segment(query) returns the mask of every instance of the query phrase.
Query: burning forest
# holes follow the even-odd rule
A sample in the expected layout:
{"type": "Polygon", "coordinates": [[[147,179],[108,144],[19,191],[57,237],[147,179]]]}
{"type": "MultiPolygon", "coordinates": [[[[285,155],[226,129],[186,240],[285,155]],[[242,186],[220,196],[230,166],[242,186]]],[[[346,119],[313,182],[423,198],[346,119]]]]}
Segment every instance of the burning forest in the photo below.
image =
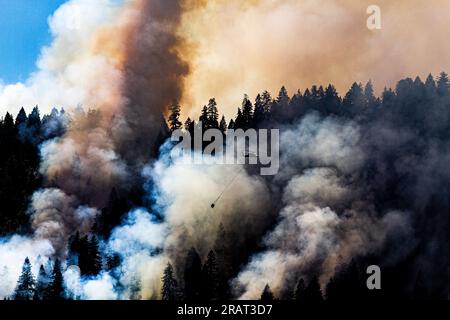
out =
{"type": "MultiPolygon", "coordinates": [[[[403,42],[407,29],[392,25],[389,19],[396,11],[403,22],[413,18],[400,10],[411,2],[382,2],[386,10],[386,33],[356,27],[367,17],[359,14],[360,6],[346,1],[253,1],[244,1],[70,0],[61,5],[48,20],[53,42],[41,51],[36,70],[24,83],[0,84],[0,235],[0,298],[20,300],[292,300],[315,302],[348,299],[449,299],[450,262],[445,254],[450,246],[449,194],[450,182],[450,80],[446,72],[450,50],[439,41],[433,54],[426,50],[431,32],[437,40],[436,29],[449,27],[447,19],[438,19],[414,41],[403,42]],[[224,145],[240,132],[249,141],[238,162],[216,163],[224,145]],[[368,266],[377,266],[382,273],[382,290],[367,290],[368,266]],[[304,32],[302,42],[289,48],[286,30],[304,32]],[[400,63],[393,44],[416,53],[400,63]],[[266,18],[262,31],[272,29],[278,37],[270,34],[263,44],[258,23],[266,18]],[[184,153],[176,153],[177,137],[187,142],[184,153]],[[277,170],[265,175],[260,170],[268,165],[277,170]],[[264,150],[263,137],[272,150],[264,150]],[[349,51],[341,49],[352,43],[349,51]]],[[[427,16],[429,8],[418,2],[412,17],[427,16]]],[[[450,4],[436,0],[449,12],[450,4]]]]}

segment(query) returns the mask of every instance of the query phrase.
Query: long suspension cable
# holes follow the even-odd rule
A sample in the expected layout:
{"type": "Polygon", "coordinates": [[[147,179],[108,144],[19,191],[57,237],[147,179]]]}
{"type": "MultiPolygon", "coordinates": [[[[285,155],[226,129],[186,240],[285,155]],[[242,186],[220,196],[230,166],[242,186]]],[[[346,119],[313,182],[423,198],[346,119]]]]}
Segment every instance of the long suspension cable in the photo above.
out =
{"type": "Polygon", "coordinates": [[[215,201],[211,204],[211,208],[214,208],[225,192],[233,183],[244,168],[244,166],[242,166],[236,173],[230,181],[224,188],[215,201]]]}

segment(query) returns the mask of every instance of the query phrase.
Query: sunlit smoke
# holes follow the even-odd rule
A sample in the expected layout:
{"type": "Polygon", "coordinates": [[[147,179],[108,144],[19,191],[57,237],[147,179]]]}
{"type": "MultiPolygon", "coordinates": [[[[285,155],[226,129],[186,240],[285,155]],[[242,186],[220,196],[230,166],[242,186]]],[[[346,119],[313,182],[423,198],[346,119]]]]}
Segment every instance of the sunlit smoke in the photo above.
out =
{"type": "Polygon", "coordinates": [[[242,92],[254,96],[265,89],[275,93],[284,84],[293,95],[299,89],[303,91],[312,84],[325,85],[332,82],[343,95],[354,81],[366,83],[371,78],[378,92],[386,86],[394,86],[397,79],[419,75],[424,79],[430,72],[436,74],[450,66],[450,48],[442,30],[448,30],[450,23],[446,17],[450,9],[450,3],[445,0],[436,0],[426,3],[419,0],[383,1],[321,0],[286,0],[282,1],[260,0],[251,1],[239,0],[208,1],[205,5],[184,15],[181,33],[186,36],[188,44],[185,54],[189,59],[192,71],[186,83],[183,102],[191,116],[212,97],[216,98],[220,107],[228,117],[235,116],[236,107],[240,105],[242,92]],[[369,16],[366,12],[367,6],[377,4],[381,10],[382,30],[369,30],[366,26],[366,21],[369,16]]]}

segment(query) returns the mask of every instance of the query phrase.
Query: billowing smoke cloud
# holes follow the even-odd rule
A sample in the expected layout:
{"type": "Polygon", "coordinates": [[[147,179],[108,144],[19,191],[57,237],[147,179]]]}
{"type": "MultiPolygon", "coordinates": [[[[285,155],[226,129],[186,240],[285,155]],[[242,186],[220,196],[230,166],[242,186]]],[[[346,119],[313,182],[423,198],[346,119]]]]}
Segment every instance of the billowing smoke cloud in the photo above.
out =
{"type": "Polygon", "coordinates": [[[84,234],[90,231],[95,218],[98,213],[97,209],[92,208],[79,204],[76,198],[67,195],[58,189],[44,189],[34,193],[31,203],[31,213],[32,226],[34,230],[34,236],[38,239],[45,239],[50,241],[58,254],[64,253],[66,244],[69,236],[77,231],[84,234]]]}
{"type": "Polygon", "coordinates": [[[326,169],[313,169],[308,171],[302,176],[293,178],[287,186],[284,195],[284,201],[286,205],[280,213],[281,221],[273,231],[267,235],[265,241],[268,247],[268,251],[254,257],[247,267],[241,272],[235,281],[236,292],[241,299],[258,299],[265,285],[269,283],[278,296],[292,292],[299,276],[307,278],[313,275],[318,275],[323,288],[336,271],[350,262],[352,258],[369,253],[374,253],[376,249],[381,249],[388,235],[402,236],[409,235],[410,227],[407,217],[404,212],[390,212],[379,219],[369,213],[352,209],[343,212],[339,215],[327,206],[348,200],[351,190],[339,185],[333,172],[326,169]],[[277,272],[273,272],[273,266],[277,266],[277,272]]]}
{"type": "Polygon", "coordinates": [[[265,230],[268,220],[270,201],[269,191],[260,178],[250,176],[239,166],[200,165],[191,163],[187,158],[171,159],[168,154],[164,154],[157,163],[146,168],[143,175],[155,183],[151,190],[152,195],[156,200],[155,209],[163,214],[163,220],[148,212],[140,209],[131,212],[123,225],[115,229],[107,245],[108,251],[121,255],[122,263],[116,272],[120,283],[126,290],[120,293],[120,297],[124,299],[136,298],[132,289],[138,283],[141,289],[140,298],[159,298],[161,290],[161,275],[168,262],[180,267],[184,264],[187,252],[194,246],[203,258],[214,248],[220,225],[240,235],[235,240],[239,241],[245,235],[256,236],[265,230]],[[229,181],[230,176],[238,174],[233,189],[226,193],[217,207],[213,209],[209,206],[223,190],[224,185],[229,181]]]}
{"type": "Polygon", "coordinates": [[[88,102],[93,103],[98,112],[88,114],[87,119],[76,119],[66,135],[45,145],[42,152],[44,160],[42,170],[48,180],[69,194],[75,194],[82,200],[92,205],[101,206],[106,199],[99,194],[99,190],[110,190],[113,186],[131,182],[126,167],[130,166],[132,171],[148,161],[159,135],[164,132],[164,123],[162,112],[172,100],[180,98],[181,92],[182,80],[188,69],[175,51],[178,39],[174,34],[181,15],[180,3],[174,2],[151,1],[135,0],[124,4],[115,24],[106,25],[98,29],[91,39],[91,54],[102,57],[106,60],[116,77],[99,77],[92,75],[95,81],[89,91],[88,102]],[[108,89],[107,98],[97,95],[96,86],[108,89]]]}
{"type": "Polygon", "coordinates": [[[156,184],[155,194],[157,201],[156,205],[161,208],[165,215],[165,219],[170,226],[171,233],[166,243],[168,251],[178,250],[185,253],[190,247],[194,247],[205,257],[214,244],[220,224],[227,229],[233,230],[237,233],[244,233],[249,226],[256,230],[260,229],[268,216],[268,210],[270,210],[270,191],[260,177],[250,176],[238,165],[202,165],[190,164],[190,161],[182,158],[169,162],[163,157],[151,172],[151,177],[156,184]],[[218,205],[213,210],[210,206],[229,183],[232,178],[233,184],[232,188],[226,190],[218,205]],[[189,236],[180,242],[181,235],[185,233],[189,236]],[[246,215],[240,215],[243,211],[246,215]]]}
{"type": "Polygon", "coordinates": [[[442,31],[450,28],[450,22],[445,17],[450,10],[450,3],[445,0],[435,0],[426,3],[419,0],[383,1],[321,0],[286,0],[282,1],[260,0],[251,1],[239,0],[207,1],[205,5],[185,15],[182,31],[190,45],[186,55],[190,58],[192,71],[187,81],[183,105],[200,107],[211,97],[215,97],[227,116],[235,115],[236,107],[240,105],[242,91],[252,96],[265,90],[275,93],[285,84],[291,93],[307,88],[312,84],[323,84],[333,83],[343,95],[353,82],[365,82],[371,78],[379,92],[386,86],[393,86],[397,80],[407,76],[419,75],[423,78],[431,72],[436,74],[450,65],[450,49],[442,31]],[[366,28],[366,21],[369,16],[366,12],[367,6],[377,4],[381,9],[382,29],[373,31],[366,28]]]}
{"type": "MultiPolygon", "coordinates": [[[[0,104],[12,112],[22,104],[27,105],[41,104],[44,111],[56,105],[73,108],[81,104],[85,109],[95,108],[86,114],[75,110],[70,124],[63,136],[44,143],[41,148],[42,163],[41,170],[48,188],[37,192],[33,196],[30,210],[33,230],[32,239],[44,239],[50,242],[54,251],[64,257],[67,238],[77,230],[83,235],[90,230],[98,211],[90,207],[102,208],[111,189],[115,187],[127,190],[135,184],[134,178],[155,153],[157,139],[166,135],[163,111],[173,99],[180,99],[183,77],[188,73],[188,66],[179,58],[176,48],[180,39],[175,35],[181,16],[181,4],[176,1],[152,1],[138,0],[126,1],[104,0],[96,2],[81,0],[71,0],[59,8],[49,21],[54,40],[49,48],[44,48],[38,63],[38,70],[23,84],[0,86],[0,104]]],[[[82,297],[91,297],[97,285],[106,285],[108,277],[88,282],[79,293],[82,297]]],[[[7,260],[16,265],[21,263],[7,260]]]]}
{"type": "Polygon", "coordinates": [[[0,239],[0,297],[10,297],[16,287],[17,281],[22,270],[22,267],[25,257],[29,257],[33,267],[33,273],[37,274],[40,265],[47,263],[49,257],[53,256],[55,252],[53,247],[50,241],[45,239],[30,239],[26,237],[15,235],[10,238],[4,239],[0,239]]]}
{"type": "Polygon", "coordinates": [[[0,85],[0,108],[2,115],[6,111],[17,113],[21,106],[30,108],[38,104],[43,112],[49,113],[52,107],[60,106],[67,109],[82,104],[88,107],[94,107],[99,101],[103,101],[109,97],[114,87],[100,85],[105,79],[112,84],[111,79],[118,79],[120,75],[111,64],[105,56],[91,53],[92,40],[99,27],[113,22],[118,16],[121,6],[118,1],[110,0],[89,1],[85,0],[70,0],[61,6],[48,20],[51,34],[54,38],[50,46],[43,48],[37,63],[38,70],[32,74],[25,83],[7,84],[0,85]],[[91,100],[96,96],[99,100],[91,100]]]}
{"type": "Polygon", "coordinates": [[[116,285],[116,280],[107,273],[102,273],[96,277],[88,279],[82,279],[79,269],[69,267],[63,274],[64,282],[67,294],[71,299],[94,300],[114,300],[119,298],[114,286],[116,285]]]}
{"type": "MultiPolygon", "coordinates": [[[[113,186],[128,190],[145,181],[152,209],[134,209],[102,245],[105,253],[120,254],[121,265],[94,278],[81,277],[78,269],[70,267],[64,270],[66,289],[72,297],[86,299],[116,299],[159,298],[162,272],[168,261],[173,263],[178,274],[182,271],[187,251],[194,246],[203,259],[214,246],[221,226],[232,234],[237,247],[249,239],[261,240],[262,250],[250,259],[232,283],[236,298],[257,298],[267,282],[279,297],[284,295],[300,276],[319,275],[322,287],[332,275],[356,256],[379,252],[389,238],[411,236],[413,227],[408,212],[376,207],[374,190],[359,175],[368,162],[383,169],[384,154],[415,138],[416,134],[378,123],[363,129],[354,121],[308,115],[297,125],[284,129],[281,139],[281,172],[273,178],[254,177],[240,166],[194,165],[182,159],[169,159],[165,148],[159,160],[146,166],[154,153],[158,138],[164,135],[163,109],[174,99],[182,99],[190,106],[199,105],[212,95],[227,107],[235,107],[236,92],[255,93],[263,89],[275,90],[283,83],[294,89],[316,83],[334,83],[345,89],[351,81],[371,79],[383,85],[406,74],[437,71],[449,56],[445,41],[435,41],[442,33],[427,34],[434,29],[448,30],[448,20],[433,18],[433,28],[429,27],[431,12],[448,9],[448,3],[436,0],[441,7],[403,1],[382,1],[383,31],[375,33],[365,28],[365,4],[341,0],[329,1],[233,1],[202,2],[203,6],[163,0],[102,1],[72,0],[61,7],[49,21],[56,40],[41,54],[38,71],[24,84],[0,86],[0,104],[12,111],[21,104],[30,105],[74,107],[79,104],[97,109],[86,114],[74,112],[73,120],[63,136],[41,145],[42,162],[41,169],[47,188],[33,194],[30,210],[33,234],[28,238],[15,236],[0,243],[0,265],[1,295],[11,295],[25,256],[29,256],[35,269],[53,255],[64,256],[67,238],[76,231],[87,234],[113,186]],[[232,188],[227,189],[214,209],[210,206],[235,174],[232,188]],[[402,41],[410,31],[415,30],[415,41],[402,41]],[[420,29],[421,22],[412,25],[411,20],[426,22],[427,28],[420,29]],[[372,148],[383,151],[373,155],[367,151],[372,148]],[[413,9],[402,14],[405,5],[413,9]],[[414,53],[405,58],[404,52],[414,53]]],[[[437,188],[429,173],[441,173],[449,156],[440,159],[430,148],[428,160],[415,167],[419,180],[432,189],[437,188]]],[[[432,191],[414,190],[414,185],[405,191],[415,195],[417,206],[425,206],[432,191]]],[[[406,174],[411,166],[399,165],[406,174]]],[[[404,158],[402,164],[410,164],[412,159],[404,158]]],[[[385,176],[374,182],[382,184],[385,176]]]]}

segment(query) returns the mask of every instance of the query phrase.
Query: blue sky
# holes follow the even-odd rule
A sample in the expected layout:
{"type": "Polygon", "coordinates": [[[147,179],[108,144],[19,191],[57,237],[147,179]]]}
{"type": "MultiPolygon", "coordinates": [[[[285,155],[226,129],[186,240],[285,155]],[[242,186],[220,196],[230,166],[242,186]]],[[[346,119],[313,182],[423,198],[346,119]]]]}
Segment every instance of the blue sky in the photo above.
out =
{"type": "Polygon", "coordinates": [[[47,19],[65,0],[0,0],[0,79],[8,83],[26,80],[29,74],[35,70],[35,63],[42,46],[51,42],[51,36],[48,29],[47,19]]]}

